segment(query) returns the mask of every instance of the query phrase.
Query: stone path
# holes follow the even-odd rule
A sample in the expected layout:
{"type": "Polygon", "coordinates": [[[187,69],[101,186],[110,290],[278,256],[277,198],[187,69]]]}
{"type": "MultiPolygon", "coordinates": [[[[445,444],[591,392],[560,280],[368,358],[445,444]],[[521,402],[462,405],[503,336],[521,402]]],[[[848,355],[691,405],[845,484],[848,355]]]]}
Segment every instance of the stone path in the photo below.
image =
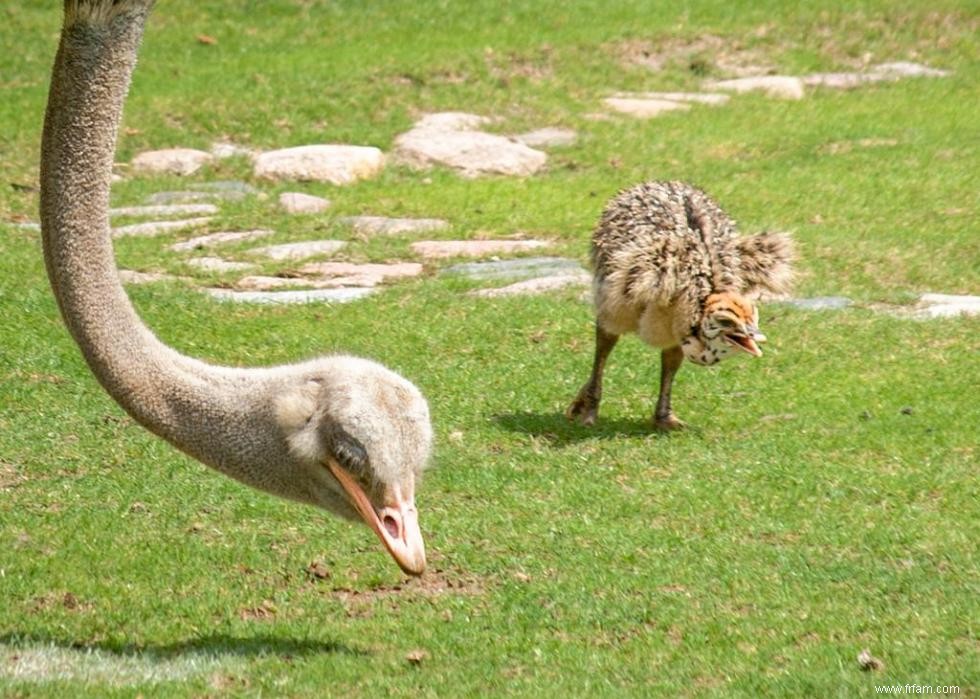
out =
{"type": "MultiPolygon", "coordinates": [[[[543,149],[575,146],[579,136],[574,130],[551,126],[513,135],[493,133],[494,118],[465,112],[444,112],[424,115],[406,132],[396,136],[390,159],[376,147],[338,144],[311,144],[262,152],[229,142],[212,143],[210,151],[176,148],[141,153],[132,160],[130,172],[191,175],[222,158],[247,157],[258,180],[322,182],[336,187],[379,176],[389,159],[416,168],[447,167],[467,178],[490,175],[528,177],[543,170],[549,157],[543,149]]],[[[315,256],[332,257],[346,248],[348,239],[319,239],[255,246],[255,241],[275,235],[273,230],[211,231],[170,244],[169,252],[181,255],[186,266],[235,278],[223,281],[227,288],[205,290],[220,301],[260,303],[344,302],[366,297],[388,282],[420,277],[425,269],[420,262],[409,261],[386,264],[358,264],[335,260],[309,262],[297,268],[288,266],[315,256]],[[239,253],[254,261],[221,257],[216,250],[235,244],[249,246],[239,253]]],[[[592,277],[578,261],[557,257],[528,257],[500,260],[497,256],[538,252],[549,244],[541,240],[428,240],[410,241],[409,250],[439,277],[464,277],[480,286],[466,293],[487,298],[546,293],[567,288],[589,288],[592,277]],[[479,261],[450,264],[447,259],[471,256],[479,261]]],[[[731,104],[733,93],[760,91],[778,99],[803,99],[811,89],[853,89],[873,83],[916,77],[942,78],[949,73],[913,63],[882,63],[861,72],[823,73],[800,76],[736,74],[732,79],[703,82],[704,92],[653,92],[613,93],[601,101],[609,111],[647,119],[672,111],[731,104]]],[[[151,193],[140,206],[112,208],[110,216],[151,220],[113,228],[114,237],[172,234],[207,226],[225,202],[269,197],[262,189],[237,180],[189,183],[185,190],[151,193]]],[[[349,227],[352,237],[415,236],[452,229],[449,221],[433,218],[392,218],[365,214],[327,219],[349,227]]],[[[962,313],[980,314],[980,299],[926,293],[913,308],[889,309],[916,318],[948,317],[962,313]]],[[[288,190],[278,195],[278,208],[291,215],[329,216],[329,198],[288,190]]],[[[842,296],[783,301],[807,311],[840,310],[853,304],[842,296]]],[[[120,275],[127,284],[165,280],[194,281],[160,273],[121,270],[120,275]]],[[[828,153],[856,146],[852,143],[828,145],[828,153]]],[[[595,118],[611,118],[607,112],[595,118]]]]}
{"type": "Polygon", "coordinates": [[[209,216],[191,219],[146,222],[112,228],[112,235],[117,238],[130,236],[151,237],[204,226],[212,220],[209,216]]]}
{"type": "Polygon", "coordinates": [[[603,103],[612,110],[640,118],[649,118],[670,111],[689,109],[692,104],[697,103],[712,105],[723,105],[729,97],[717,91],[738,93],[761,92],[773,98],[796,100],[805,98],[807,87],[819,87],[833,89],[852,89],[874,83],[918,77],[946,77],[949,72],[914,63],[903,62],[877,64],[862,72],[819,73],[802,76],[778,75],[764,75],[742,76],[730,79],[705,81],[702,86],[708,93],[620,93],[604,99],[603,103]]]}
{"type": "Polygon", "coordinates": [[[257,229],[248,231],[222,231],[199,236],[171,245],[169,249],[176,252],[182,252],[199,249],[211,248],[225,244],[236,242],[249,241],[273,235],[274,231],[266,229],[257,229]]]}
{"type": "Polygon", "coordinates": [[[336,185],[347,185],[359,180],[373,177],[380,173],[385,163],[384,155],[379,149],[372,147],[328,144],[301,146],[262,153],[254,157],[254,175],[258,178],[326,182],[336,185]]]}
{"type": "Polygon", "coordinates": [[[113,217],[143,217],[205,215],[218,214],[218,208],[215,204],[203,203],[197,204],[152,205],[111,208],[109,214],[113,217]]]}
{"type": "Polygon", "coordinates": [[[363,298],[375,292],[374,288],[347,287],[343,288],[285,291],[236,291],[225,289],[207,289],[207,293],[220,301],[227,301],[243,303],[272,304],[299,304],[317,302],[347,302],[363,298]]]}
{"type": "Polygon", "coordinates": [[[295,261],[318,255],[326,255],[334,253],[346,246],[346,241],[336,240],[315,240],[309,241],[281,244],[258,248],[248,251],[250,255],[262,256],[272,260],[281,261],[295,261]]]}
{"type": "Polygon", "coordinates": [[[398,161],[422,170],[437,164],[454,169],[464,176],[473,177],[489,174],[527,176],[535,173],[546,164],[547,154],[514,139],[477,129],[492,122],[491,118],[465,113],[438,113],[425,116],[409,131],[395,138],[395,154],[398,161]]]}
{"type": "Polygon", "coordinates": [[[321,213],[330,207],[330,201],[324,198],[297,192],[285,192],[280,195],[279,199],[279,203],[283,210],[291,214],[312,214],[321,213]]]}
{"type": "Polygon", "coordinates": [[[411,244],[412,251],[424,258],[433,259],[462,256],[479,257],[504,253],[511,253],[522,252],[536,249],[546,246],[546,242],[535,240],[456,240],[454,241],[419,241],[411,244]]]}
{"type": "Polygon", "coordinates": [[[449,228],[449,223],[443,219],[423,218],[390,218],[378,216],[353,216],[338,218],[339,222],[350,226],[355,232],[366,235],[381,235],[392,236],[413,233],[428,232],[442,230],[449,228]]]}

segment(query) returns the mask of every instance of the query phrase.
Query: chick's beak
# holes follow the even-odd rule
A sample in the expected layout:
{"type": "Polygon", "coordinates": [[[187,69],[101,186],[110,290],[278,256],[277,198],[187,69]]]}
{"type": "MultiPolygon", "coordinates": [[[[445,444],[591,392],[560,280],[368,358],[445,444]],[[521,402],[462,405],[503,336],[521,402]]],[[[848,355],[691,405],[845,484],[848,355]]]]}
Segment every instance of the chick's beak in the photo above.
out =
{"type": "Polygon", "coordinates": [[[765,336],[758,332],[750,329],[747,334],[727,335],[724,336],[729,343],[737,348],[746,352],[756,357],[762,356],[762,351],[757,343],[766,341],[765,336]]]}
{"type": "Polygon", "coordinates": [[[328,459],[327,466],[347,494],[352,504],[365,522],[376,534],[395,561],[406,574],[418,576],[424,572],[426,565],[425,548],[418,521],[418,513],[415,506],[413,489],[410,485],[407,492],[397,485],[388,488],[384,495],[384,507],[376,508],[356,480],[334,459],[328,459]]]}

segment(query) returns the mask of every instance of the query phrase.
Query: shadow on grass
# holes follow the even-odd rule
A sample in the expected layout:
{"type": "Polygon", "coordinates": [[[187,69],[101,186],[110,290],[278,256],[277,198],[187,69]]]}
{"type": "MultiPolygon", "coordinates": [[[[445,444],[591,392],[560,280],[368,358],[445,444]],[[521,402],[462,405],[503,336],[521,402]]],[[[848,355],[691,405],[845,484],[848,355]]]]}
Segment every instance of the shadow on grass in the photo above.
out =
{"type": "Polygon", "coordinates": [[[600,416],[594,426],[586,427],[571,421],[561,413],[552,413],[540,414],[525,412],[494,415],[492,420],[505,429],[538,437],[555,446],[562,446],[588,440],[630,437],[645,438],[668,438],[670,433],[659,432],[654,428],[650,419],[605,418],[600,416]]]}
{"type": "Polygon", "coordinates": [[[240,637],[223,634],[211,634],[173,643],[136,645],[109,641],[90,643],[67,640],[46,634],[23,635],[17,633],[0,635],[0,647],[17,648],[44,646],[84,652],[96,651],[121,657],[138,657],[154,660],[170,660],[186,656],[209,657],[223,656],[228,657],[251,658],[270,656],[293,658],[323,655],[340,655],[369,656],[369,651],[352,647],[340,642],[303,639],[284,638],[267,635],[240,637]]]}

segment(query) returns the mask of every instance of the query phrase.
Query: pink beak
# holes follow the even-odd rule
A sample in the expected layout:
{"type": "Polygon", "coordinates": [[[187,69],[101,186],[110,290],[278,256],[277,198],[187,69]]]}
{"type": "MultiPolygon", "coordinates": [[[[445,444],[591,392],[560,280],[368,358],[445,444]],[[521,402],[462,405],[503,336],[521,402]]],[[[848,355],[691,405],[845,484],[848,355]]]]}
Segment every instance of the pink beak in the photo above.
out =
{"type": "Polygon", "coordinates": [[[426,565],[425,548],[418,521],[418,514],[414,502],[414,492],[402,493],[398,486],[391,488],[385,495],[385,506],[379,512],[353,477],[333,459],[328,459],[327,464],[330,471],[344,489],[354,507],[368,526],[374,531],[395,561],[406,574],[417,576],[424,572],[426,565]]]}

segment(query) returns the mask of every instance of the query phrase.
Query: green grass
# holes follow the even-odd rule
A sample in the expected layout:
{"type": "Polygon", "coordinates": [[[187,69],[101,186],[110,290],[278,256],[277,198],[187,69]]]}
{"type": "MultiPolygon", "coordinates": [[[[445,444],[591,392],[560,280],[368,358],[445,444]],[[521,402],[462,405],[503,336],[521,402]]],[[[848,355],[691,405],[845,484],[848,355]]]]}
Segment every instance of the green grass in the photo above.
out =
{"type": "MultiPolygon", "coordinates": [[[[222,306],[178,284],[130,289],[140,313],[163,339],[186,353],[230,365],[272,364],[339,350],[377,358],[416,381],[431,402],[437,439],[434,463],[418,496],[432,569],[425,582],[406,582],[366,529],[243,488],[187,459],[136,426],[98,387],[64,329],[45,278],[37,233],[0,225],[0,695],[17,697],[76,696],[816,696],[873,695],[875,684],[957,685],[969,697],[980,687],[977,446],[980,328],[976,320],[911,321],[873,312],[865,305],[908,302],[918,292],[978,293],[980,12],[969,2],[692,3],[604,2],[331,3],[310,1],[264,3],[160,2],[149,27],[127,110],[117,161],[150,147],[206,146],[221,137],[263,149],[318,141],[368,144],[387,149],[421,112],[447,109],[499,115],[501,133],[559,124],[579,131],[578,144],[552,151],[547,171],[529,179],[466,179],[390,166],[380,178],[342,189],[298,185],[333,200],[330,215],[369,214],[444,217],[453,223],[443,237],[526,234],[553,240],[553,252],[586,260],[589,232],[605,200],[620,188],[651,177],[689,179],[711,192],[748,230],[792,230],[801,244],[801,295],[846,295],[860,303],[845,312],[808,313],[770,304],[761,313],[771,346],[764,359],[682,370],[674,407],[692,428],[665,438],[649,431],[658,357],[631,338],[612,355],[600,423],[591,430],[568,424],[561,414],[586,376],[591,355],[591,312],[574,291],[527,299],[483,300],[465,296],[466,283],[429,276],[350,305],[279,308],[222,306]],[[847,92],[815,91],[797,103],[740,95],[728,105],[642,121],[589,118],[616,90],[695,89],[721,58],[743,57],[785,73],[851,69],[868,61],[915,60],[953,71],[949,78],[910,80],[847,92]],[[627,62],[629,55],[664,49],[668,57],[660,73],[627,62]],[[865,647],[886,664],[878,673],[861,673],[855,656],[865,647]],[[13,676],[26,657],[39,669],[34,676],[13,676]],[[325,580],[306,572],[314,560],[330,571],[325,580]]],[[[47,81],[60,21],[57,4],[5,3],[0,21],[0,221],[36,220],[37,152],[47,81]]],[[[276,194],[298,186],[252,182],[270,196],[224,207],[214,226],[274,227],[274,242],[345,233],[328,218],[293,219],[276,212],[276,194]]],[[[117,242],[120,265],[200,276],[159,250],[182,236],[117,242]]],[[[346,255],[353,260],[409,259],[408,238],[353,243],[346,255]]],[[[113,188],[114,204],[134,204],[151,192],[183,187],[183,180],[130,178],[113,188]]],[[[246,163],[228,160],[192,179],[250,179],[246,163]]]]}

